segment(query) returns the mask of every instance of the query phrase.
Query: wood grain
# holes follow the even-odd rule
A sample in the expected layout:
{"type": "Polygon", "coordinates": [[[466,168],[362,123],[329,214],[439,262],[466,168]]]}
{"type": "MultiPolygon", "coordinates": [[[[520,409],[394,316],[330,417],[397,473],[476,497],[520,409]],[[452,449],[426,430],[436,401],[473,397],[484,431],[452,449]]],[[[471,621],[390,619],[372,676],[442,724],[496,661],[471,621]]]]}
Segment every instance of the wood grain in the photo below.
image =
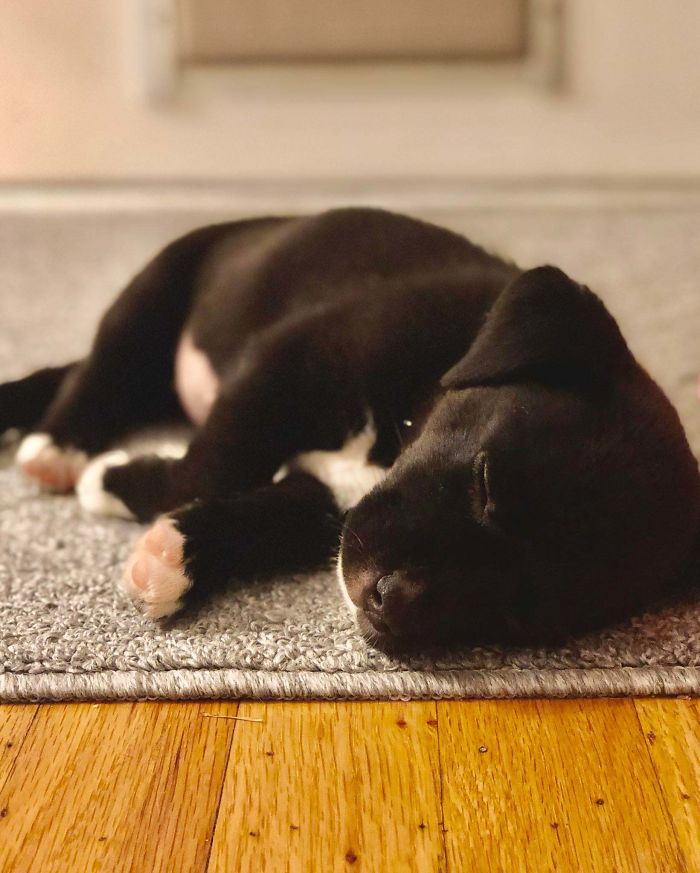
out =
{"type": "Polygon", "coordinates": [[[447,857],[450,871],[508,871],[512,873],[559,871],[669,873],[685,869],[678,843],[650,761],[632,700],[601,701],[490,701],[438,704],[447,857]]]}
{"type": "Polygon", "coordinates": [[[666,805],[673,820],[675,830],[689,871],[700,870],[700,700],[655,700],[636,700],[635,705],[666,805]]]}
{"type": "Polygon", "coordinates": [[[263,721],[234,721],[236,703],[86,704],[0,707],[0,869],[2,873],[204,871],[220,873],[336,871],[475,871],[558,873],[665,873],[700,870],[700,700],[602,700],[594,701],[487,701],[387,703],[241,703],[239,717],[263,721]]]}
{"type": "Polygon", "coordinates": [[[13,769],[23,743],[38,710],[38,705],[0,705],[0,790],[5,783],[13,769]]]}
{"type": "MultiPolygon", "coordinates": [[[[7,811],[0,824],[0,871],[23,873],[62,871],[206,871],[214,822],[235,721],[202,717],[200,704],[142,704],[79,704],[43,706],[0,794],[0,807],[7,811]]],[[[220,714],[235,714],[236,704],[208,705],[203,709],[220,714]]]]}
{"type": "Polygon", "coordinates": [[[241,705],[240,714],[264,719],[264,724],[239,724],[232,745],[209,871],[238,873],[328,871],[445,871],[441,830],[438,746],[434,703],[409,703],[306,703],[241,705]]]}

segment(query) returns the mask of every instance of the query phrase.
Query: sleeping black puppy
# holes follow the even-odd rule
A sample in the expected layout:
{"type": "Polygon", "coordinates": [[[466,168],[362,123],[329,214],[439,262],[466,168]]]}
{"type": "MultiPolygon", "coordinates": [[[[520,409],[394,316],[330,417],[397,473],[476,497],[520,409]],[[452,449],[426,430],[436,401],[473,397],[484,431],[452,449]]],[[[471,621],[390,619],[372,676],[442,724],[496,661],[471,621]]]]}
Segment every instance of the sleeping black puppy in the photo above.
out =
{"type": "Polygon", "coordinates": [[[368,640],[385,650],[436,642],[547,642],[627,616],[678,584],[700,530],[700,476],[677,415],[665,396],[631,355],[615,322],[595,295],[552,266],[523,272],[448,230],[379,210],[345,209],[310,217],[264,218],[206,227],[170,244],[132,281],[103,318],[89,357],[0,387],[0,430],[15,427],[29,431],[17,455],[23,470],[47,489],[76,490],[83,505],[93,511],[158,520],[136,548],[125,574],[127,592],[154,618],[172,615],[196,595],[209,594],[234,579],[300,571],[321,565],[337,552],[340,587],[368,640]],[[127,431],[184,412],[199,426],[184,457],[133,457],[107,449],[127,431]]]}

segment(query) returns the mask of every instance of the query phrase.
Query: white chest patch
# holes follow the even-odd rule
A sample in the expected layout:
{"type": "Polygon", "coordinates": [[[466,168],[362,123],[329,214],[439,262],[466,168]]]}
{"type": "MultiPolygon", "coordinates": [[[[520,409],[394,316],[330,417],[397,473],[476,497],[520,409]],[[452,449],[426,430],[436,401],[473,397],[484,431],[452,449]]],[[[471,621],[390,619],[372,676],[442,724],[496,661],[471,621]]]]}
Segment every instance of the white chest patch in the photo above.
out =
{"type": "Polygon", "coordinates": [[[198,349],[188,333],[183,333],[177,348],[175,358],[175,388],[184,410],[194,423],[200,425],[206,420],[219,392],[219,380],[204,352],[198,349]]]}
{"type": "Polygon", "coordinates": [[[367,462],[367,457],[376,440],[376,433],[372,425],[368,424],[366,428],[358,434],[351,437],[339,451],[313,451],[300,454],[281,468],[274,477],[274,481],[278,481],[294,470],[301,470],[311,474],[330,488],[340,509],[344,511],[353,507],[366,494],[387,475],[388,469],[367,462]]]}

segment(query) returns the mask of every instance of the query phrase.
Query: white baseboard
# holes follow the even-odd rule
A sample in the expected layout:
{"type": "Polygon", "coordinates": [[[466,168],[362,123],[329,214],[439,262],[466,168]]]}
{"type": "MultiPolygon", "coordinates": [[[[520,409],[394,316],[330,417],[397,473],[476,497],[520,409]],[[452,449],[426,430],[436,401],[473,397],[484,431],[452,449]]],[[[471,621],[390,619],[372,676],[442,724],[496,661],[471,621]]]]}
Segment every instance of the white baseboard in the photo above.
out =
{"type": "Polygon", "coordinates": [[[187,182],[68,182],[0,183],[0,212],[8,213],[162,211],[255,213],[318,210],[341,205],[370,205],[411,212],[556,208],[591,209],[645,208],[656,209],[700,208],[700,179],[550,180],[504,180],[499,182],[462,179],[410,179],[320,180],[289,181],[268,180],[187,182]]]}

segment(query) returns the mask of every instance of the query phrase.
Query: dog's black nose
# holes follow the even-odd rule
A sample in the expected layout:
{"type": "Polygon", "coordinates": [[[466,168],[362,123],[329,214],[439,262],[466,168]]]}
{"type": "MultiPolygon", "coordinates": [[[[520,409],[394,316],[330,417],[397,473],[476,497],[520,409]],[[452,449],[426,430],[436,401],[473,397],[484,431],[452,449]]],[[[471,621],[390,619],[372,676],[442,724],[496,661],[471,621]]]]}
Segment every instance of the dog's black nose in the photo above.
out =
{"type": "Polygon", "coordinates": [[[363,607],[373,624],[385,625],[392,632],[399,633],[406,630],[412,619],[413,608],[418,598],[424,592],[424,585],[420,582],[412,579],[401,573],[394,573],[383,576],[374,584],[369,586],[365,589],[363,599],[363,607]]]}

